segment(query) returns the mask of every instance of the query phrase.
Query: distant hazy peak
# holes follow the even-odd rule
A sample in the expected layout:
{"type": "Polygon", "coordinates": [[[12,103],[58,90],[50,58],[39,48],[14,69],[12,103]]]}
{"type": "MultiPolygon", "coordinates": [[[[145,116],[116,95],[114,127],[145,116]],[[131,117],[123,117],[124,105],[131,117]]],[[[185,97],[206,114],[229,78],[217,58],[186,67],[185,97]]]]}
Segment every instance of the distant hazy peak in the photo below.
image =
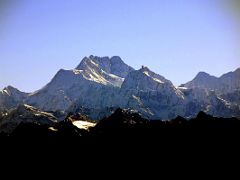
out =
{"type": "Polygon", "coordinates": [[[235,70],[236,73],[240,73],[240,68],[239,68],[235,70]]]}
{"type": "Polygon", "coordinates": [[[236,69],[235,71],[226,73],[227,74],[223,74],[220,78],[224,78],[230,76],[238,76],[239,78],[240,74],[240,68],[236,69]]]}
{"type": "Polygon", "coordinates": [[[196,78],[201,77],[210,77],[211,75],[205,72],[199,72],[196,76],[196,78]]]}
{"type": "Polygon", "coordinates": [[[29,93],[22,92],[16,88],[12,86],[8,86],[4,88],[1,92],[7,93],[8,95],[21,96],[25,96],[29,93]]]}
{"type": "Polygon", "coordinates": [[[123,60],[118,56],[114,56],[109,59],[113,62],[115,61],[119,61],[123,62],[123,60]]]}
{"type": "Polygon", "coordinates": [[[11,91],[20,91],[12,86],[8,86],[6,87],[2,90],[11,91]]]}
{"type": "Polygon", "coordinates": [[[217,77],[211,75],[205,72],[199,72],[195,78],[193,79],[203,79],[212,78],[216,79],[217,77]]]}
{"type": "Polygon", "coordinates": [[[221,94],[233,92],[236,90],[240,89],[240,67],[233,72],[229,72],[219,77],[212,76],[204,72],[199,72],[195,78],[191,81],[181,86],[183,86],[189,88],[198,88],[212,90],[216,91],[219,94],[221,94]]]}

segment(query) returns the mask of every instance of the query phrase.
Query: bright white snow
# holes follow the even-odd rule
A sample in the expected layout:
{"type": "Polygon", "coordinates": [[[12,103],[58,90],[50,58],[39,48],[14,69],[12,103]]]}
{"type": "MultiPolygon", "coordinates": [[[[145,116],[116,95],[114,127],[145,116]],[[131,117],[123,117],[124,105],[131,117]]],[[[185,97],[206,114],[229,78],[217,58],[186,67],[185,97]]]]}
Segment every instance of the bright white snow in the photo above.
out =
{"type": "Polygon", "coordinates": [[[79,128],[79,129],[83,129],[88,130],[90,128],[95,126],[97,124],[95,123],[84,121],[74,121],[73,124],[75,126],[79,128]]]}

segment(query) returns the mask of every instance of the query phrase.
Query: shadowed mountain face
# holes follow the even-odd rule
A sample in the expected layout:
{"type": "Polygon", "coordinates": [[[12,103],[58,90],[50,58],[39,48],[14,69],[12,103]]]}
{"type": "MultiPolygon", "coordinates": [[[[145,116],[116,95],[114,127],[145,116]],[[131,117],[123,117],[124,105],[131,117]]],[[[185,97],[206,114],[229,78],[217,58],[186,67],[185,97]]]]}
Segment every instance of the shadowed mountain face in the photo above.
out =
{"type": "Polygon", "coordinates": [[[143,65],[141,69],[136,70],[124,63],[120,57],[104,57],[90,56],[84,58],[76,68],[71,70],[59,70],[52,80],[43,88],[33,93],[23,93],[11,87],[7,87],[0,92],[0,110],[5,111],[15,108],[20,104],[24,103],[55,114],[59,114],[63,117],[70,112],[86,115],[91,119],[98,120],[110,115],[118,108],[126,109],[130,109],[148,119],[158,119],[169,120],[181,116],[187,118],[194,118],[201,110],[209,114],[220,117],[240,117],[239,87],[240,69],[226,74],[218,78],[203,72],[199,73],[194,80],[185,84],[180,87],[175,87],[171,81],[160,75],[153,72],[148,68],[143,65]]]}
{"type": "Polygon", "coordinates": [[[28,95],[29,94],[21,92],[15,88],[11,86],[9,86],[0,91],[0,110],[5,110],[16,107],[16,106],[20,104],[26,99],[27,99],[28,95]]]}
{"type": "MultiPolygon", "coordinates": [[[[79,120],[87,122],[88,121],[85,117],[77,115],[70,115],[63,121],[52,124],[47,123],[43,124],[34,122],[35,119],[31,121],[23,121],[15,127],[11,133],[5,134],[1,133],[1,137],[5,136],[14,137],[19,139],[18,143],[25,142],[29,140],[33,143],[36,142],[42,145],[50,144],[69,145],[68,147],[76,146],[80,145],[81,148],[106,147],[113,147],[111,146],[123,147],[126,151],[131,147],[140,147],[148,149],[148,148],[157,147],[161,149],[171,147],[180,148],[178,147],[187,148],[183,145],[190,146],[189,144],[198,146],[210,144],[208,145],[227,143],[229,139],[233,140],[240,136],[240,120],[235,118],[216,118],[201,111],[196,118],[189,120],[179,116],[172,120],[168,121],[151,121],[143,118],[138,114],[127,110],[117,109],[112,115],[97,122],[97,124],[88,130],[76,128],[73,122],[79,120]]],[[[5,127],[0,127],[0,129],[5,127]]]]}
{"type": "Polygon", "coordinates": [[[203,89],[214,90],[216,93],[221,94],[231,93],[237,90],[240,90],[240,68],[239,68],[233,72],[230,72],[225,74],[218,78],[210,75],[204,72],[200,72],[193,80],[181,86],[183,86],[189,88],[199,88],[203,89]]]}
{"type": "Polygon", "coordinates": [[[43,112],[31,106],[27,105],[19,105],[17,108],[10,111],[1,117],[0,122],[0,132],[9,133],[11,133],[17,127],[22,123],[31,123],[41,125],[52,125],[58,121],[58,119],[53,115],[51,113],[43,112]]]}

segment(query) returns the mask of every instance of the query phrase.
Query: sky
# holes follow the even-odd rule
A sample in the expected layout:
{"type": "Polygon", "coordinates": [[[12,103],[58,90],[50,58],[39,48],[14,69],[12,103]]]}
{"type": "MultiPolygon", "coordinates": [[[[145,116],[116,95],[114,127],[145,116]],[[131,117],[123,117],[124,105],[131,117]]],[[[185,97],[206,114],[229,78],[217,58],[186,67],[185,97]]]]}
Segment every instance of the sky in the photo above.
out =
{"type": "Polygon", "coordinates": [[[30,92],[40,89],[50,81],[59,69],[73,69],[78,65],[83,57],[91,55],[102,56],[120,56],[128,64],[138,70],[143,64],[153,71],[164,76],[177,86],[193,79],[200,70],[216,76],[232,71],[240,67],[240,36],[238,9],[232,0],[136,0],[53,0],[0,0],[0,89],[10,84],[24,92],[30,92]]]}

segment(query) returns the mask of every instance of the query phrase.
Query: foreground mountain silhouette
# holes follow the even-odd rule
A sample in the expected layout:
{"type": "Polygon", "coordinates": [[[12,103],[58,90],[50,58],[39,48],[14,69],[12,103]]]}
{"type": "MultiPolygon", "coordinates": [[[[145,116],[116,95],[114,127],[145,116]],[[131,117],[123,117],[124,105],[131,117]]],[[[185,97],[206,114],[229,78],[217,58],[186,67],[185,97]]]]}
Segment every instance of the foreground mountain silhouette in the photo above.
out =
{"type": "Polygon", "coordinates": [[[169,120],[181,116],[187,118],[191,118],[196,117],[199,112],[203,111],[208,114],[219,117],[240,117],[240,97],[239,68],[234,72],[228,73],[219,78],[214,77],[202,72],[197,75],[193,80],[179,87],[175,87],[172,82],[164,77],[153,72],[148,68],[143,65],[141,69],[136,70],[124,63],[120,57],[116,56],[111,58],[105,57],[90,56],[84,58],[76,68],[71,70],[59,70],[52,80],[43,88],[33,93],[23,93],[10,86],[3,89],[0,93],[0,110],[7,113],[10,109],[15,108],[19,105],[24,103],[38,108],[42,111],[46,111],[55,114],[61,120],[69,113],[78,113],[88,116],[89,119],[99,120],[112,114],[117,108],[130,109],[138,113],[143,117],[147,119],[156,119],[169,120]]]}
{"type": "Polygon", "coordinates": [[[130,111],[119,109],[117,109],[112,115],[97,122],[95,127],[92,127],[88,130],[80,129],[73,125],[73,119],[76,121],[81,120],[88,121],[84,116],[69,115],[64,121],[48,124],[44,124],[27,121],[23,121],[10,133],[1,133],[1,137],[6,136],[19,138],[24,137],[22,140],[33,140],[38,143],[40,139],[42,143],[51,142],[63,144],[65,143],[82,144],[89,145],[89,143],[93,145],[113,144],[120,145],[134,145],[138,144],[145,145],[149,144],[158,146],[163,143],[185,143],[189,141],[193,138],[203,141],[205,140],[209,142],[214,139],[222,142],[226,138],[237,138],[240,133],[240,120],[235,118],[218,118],[208,115],[203,112],[200,112],[197,117],[190,120],[187,120],[179,116],[171,121],[153,121],[142,118],[139,114],[130,111]]]}

